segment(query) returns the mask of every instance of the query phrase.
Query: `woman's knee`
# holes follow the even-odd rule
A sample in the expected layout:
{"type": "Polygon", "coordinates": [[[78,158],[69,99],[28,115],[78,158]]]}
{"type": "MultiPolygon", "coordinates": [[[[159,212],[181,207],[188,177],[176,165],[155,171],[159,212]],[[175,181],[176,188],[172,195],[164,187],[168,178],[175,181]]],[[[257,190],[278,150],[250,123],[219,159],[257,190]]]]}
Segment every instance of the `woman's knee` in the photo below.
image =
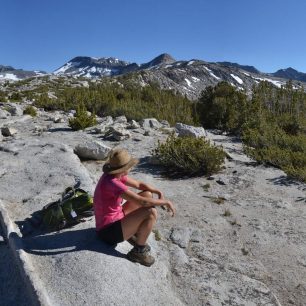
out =
{"type": "Polygon", "coordinates": [[[149,211],[149,216],[150,218],[154,218],[156,221],[157,217],[157,209],[154,207],[152,207],[148,209],[149,211]]]}
{"type": "Polygon", "coordinates": [[[144,197],[151,198],[153,197],[153,194],[149,191],[144,191],[138,194],[142,196],[144,197]]]}

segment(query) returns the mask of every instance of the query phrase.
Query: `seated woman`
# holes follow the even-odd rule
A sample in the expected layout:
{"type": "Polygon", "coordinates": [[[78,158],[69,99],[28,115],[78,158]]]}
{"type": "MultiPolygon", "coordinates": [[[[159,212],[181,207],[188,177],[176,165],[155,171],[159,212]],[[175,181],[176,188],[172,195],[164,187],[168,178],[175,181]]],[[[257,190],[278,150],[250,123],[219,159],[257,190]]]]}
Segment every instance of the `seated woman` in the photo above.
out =
{"type": "Polygon", "coordinates": [[[131,178],[127,176],[130,169],[139,162],[138,160],[131,157],[125,149],[118,148],[111,151],[108,161],[103,165],[103,173],[96,187],[94,195],[94,208],[97,234],[102,240],[110,244],[115,244],[127,240],[135,246],[126,256],[130,260],[150,267],[156,261],[150,253],[150,246],[146,243],[148,238],[157,219],[157,212],[155,206],[163,206],[174,215],[175,211],[173,203],[165,199],[161,191],[149,185],[131,178]],[[139,193],[135,193],[127,188],[132,187],[142,191],[139,193]],[[153,199],[153,194],[157,194],[158,199],[153,199]],[[126,202],[122,204],[124,198],[126,202]]]}

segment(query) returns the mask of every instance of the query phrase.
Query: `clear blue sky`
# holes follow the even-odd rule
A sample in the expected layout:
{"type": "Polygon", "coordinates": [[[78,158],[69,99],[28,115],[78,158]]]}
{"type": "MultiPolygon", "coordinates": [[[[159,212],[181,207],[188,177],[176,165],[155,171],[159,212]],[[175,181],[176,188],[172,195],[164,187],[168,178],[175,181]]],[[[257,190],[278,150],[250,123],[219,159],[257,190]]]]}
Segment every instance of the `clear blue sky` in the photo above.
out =
{"type": "Polygon", "coordinates": [[[281,68],[291,67],[306,73],[306,0],[151,0],[0,0],[0,64],[28,70],[41,69],[49,72],[56,69],[75,56],[113,57],[132,62],[143,63],[149,61],[161,53],[168,53],[178,60],[201,59],[207,61],[229,61],[252,65],[264,72],[273,72],[281,68]]]}

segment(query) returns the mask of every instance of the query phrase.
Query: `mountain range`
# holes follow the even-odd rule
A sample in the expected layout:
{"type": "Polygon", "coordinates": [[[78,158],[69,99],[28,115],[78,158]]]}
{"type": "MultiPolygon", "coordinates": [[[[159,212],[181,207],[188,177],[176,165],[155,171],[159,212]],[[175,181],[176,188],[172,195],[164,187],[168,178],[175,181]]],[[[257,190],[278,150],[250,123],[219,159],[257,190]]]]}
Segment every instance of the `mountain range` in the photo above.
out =
{"type": "Polygon", "coordinates": [[[274,84],[275,86],[280,87],[286,83],[289,79],[294,81],[295,86],[306,85],[306,74],[298,71],[292,68],[281,69],[273,73],[264,73],[252,66],[228,62],[206,62],[202,60],[194,59],[187,61],[177,61],[170,55],[165,53],[158,56],[149,62],[141,64],[131,63],[112,57],[107,57],[98,58],[82,56],[75,57],[57,69],[51,74],[41,71],[27,71],[20,69],[15,69],[10,66],[0,66],[0,80],[18,80],[31,77],[51,75],[55,76],[80,77],[92,79],[101,79],[101,77],[115,77],[131,73],[135,75],[141,85],[145,85],[151,82],[158,83],[163,89],[171,89],[187,96],[192,99],[197,98],[202,90],[209,85],[215,86],[219,81],[226,81],[237,88],[249,92],[254,84],[264,80],[274,84]]]}

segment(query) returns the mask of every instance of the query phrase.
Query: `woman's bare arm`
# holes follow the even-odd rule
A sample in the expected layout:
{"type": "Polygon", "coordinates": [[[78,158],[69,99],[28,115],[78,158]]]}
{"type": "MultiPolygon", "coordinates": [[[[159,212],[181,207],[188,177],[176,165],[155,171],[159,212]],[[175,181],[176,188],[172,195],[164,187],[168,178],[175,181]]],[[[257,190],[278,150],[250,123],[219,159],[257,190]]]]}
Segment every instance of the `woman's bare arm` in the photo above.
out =
{"type": "Polygon", "coordinates": [[[132,201],[136,203],[141,207],[146,207],[161,206],[165,206],[169,212],[170,211],[173,217],[175,213],[175,209],[174,206],[172,202],[163,198],[164,199],[156,199],[145,197],[142,196],[130,190],[128,190],[122,194],[122,198],[128,201],[132,201]]]}
{"type": "Polygon", "coordinates": [[[125,183],[127,186],[135,188],[139,190],[144,190],[149,191],[153,193],[157,194],[159,199],[164,199],[164,196],[162,192],[156,188],[150,185],[140,181],[138,181],[132,178],[128,177],[127,176],[127,180],[125,183]]]}

